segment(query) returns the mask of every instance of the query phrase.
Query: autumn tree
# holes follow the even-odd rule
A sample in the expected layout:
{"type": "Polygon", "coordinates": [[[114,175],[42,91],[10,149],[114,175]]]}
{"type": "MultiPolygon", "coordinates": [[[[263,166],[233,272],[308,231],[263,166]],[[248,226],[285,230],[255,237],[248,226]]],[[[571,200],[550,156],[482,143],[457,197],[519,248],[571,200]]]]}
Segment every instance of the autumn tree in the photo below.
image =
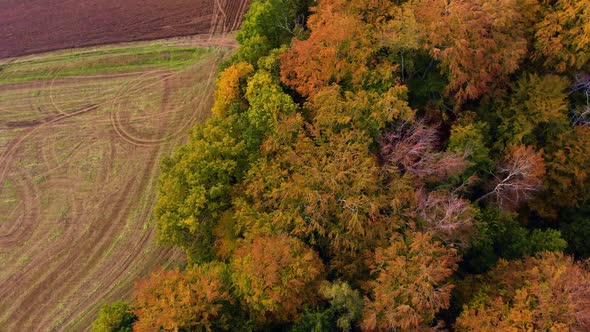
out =
{"type": "Polygon", "coordinates": [[[363,14],[369,15],[370,11],[359,9],[365,6],[365,2],[351,2],[340,0],[321,0],[312,9],[315,13],[307,20],[311,35],[305,40],[294,40],[289,51],[282,56],[281,71],[282,81],[305,96],[312,96],[322,88],[334,84],[342,86],[347,90],[355,90],[355,87],[365,89],[372,87],[379,87],[386,89],[394,83],[396,78],[395,71],[396,65],[385,58],[378,59],[372,56],[376,45],[373,26],[363,14]]]}
{"type": "Polygon", "coordinates": [[[456,327],[457,331],[499,331],[518,330],[553,331],[586,331],[590,329],[590,271],[571,258],[559,253],[545,253],[537,257],[511,262],[501,260],[497,267],[485,276],[479,292],[469,304],[463,307],[463,311],[457,320],[456,327]]]}
{"type": "Polygon", "coordinates": [[[447,249],[439,242],[434,241],[431,234],[418,232],[409,232],[403,236],[397,236],[391,239],[390,247],[377,248],[371,268],[374,279],[368,282],[369,297],[366,299],[361,326],[364,331],[405,330],[414,330],[429,325],[438,311],[449,306],[452,286],[447,279],[457,267],[457,255],[454,249],[447,249]]]}
{"type": "Polygon", "coordinates": [[[587,19],[590,15],[590,1],[586,0],[558,0],[556,1],[546,2],[543,19],[538,22],[535,26],[535,49],[533,55],[534,58],[542,62],[546,68],[560,72],[564,72],[571,69],[581,69],[590,59],[590,28],[590,24],[587,19]]]}
{"type": "Polygon", "coordinates": [[[494,176],[493,189],[486,194],[480,197],[478,201],[488,198],[494,198],[500,207],[508,209],[514,209],[518,207],[523,203],[528,201],[537,193],[542,189],[545,172],[545,166],[542,154],[537,152],[531,147],[527,147],[523,145],[509,147],[505,152],[504,160],[500,163],[494,176]]]}
{"type": "Polygon", "coordinates": [[[508,76],[516,71],[527,54],[527,33],[533,24],[532,17],[537,10],[537,1],[505,0],[501,1],[489,0],[456,0],[452,1],[442,0],[415,0],[414,5],[415,16],[425,39],[427,47],[432,57],[440,62],[441,70],[448,74],[449,81],[447,91],[459,105],[466,101],[476,99],[484,95],[489,95],[506,83],[508,76]]]}
{"type": "Polygon", "coordinates": [[[493,168],[493,162],[490,157],[490,148],[487,146],[490,145],[486,136],[488,132],[488,126],[485,122],[473,120],[474,121],[458,119],[452,126],[449,139],[447,146],[447,151],[460,155],[463,154],[468,162],[468,166],[465,172],[466,176],[471,176],[475,173],[482,173],[493,168]]]}
{"type": "Polygon", "coordinates": [[[247,78],[254,70],[253,66],[245,62],[241,62],[227,68],[221,72],[216,82],[215,101],[212,111],[213,114],[218,117],[230,116],[232,106],[242,110],[248,106],[243,96],[247,78]]]}
{"type": "Polygon", "coordinates": [[[212,256],[212,241],[211,232],[217,219],[229,206],[232,187],[247,169],[248,152],[244,141],[240,139],[241,129],[229,127],[230,123],[224,122],[219,118],[213,118],[195,129],[188,144],[177,150],[171,158],[164,159],[159,182],[159,197],[155,207],[155,216],[158,221],[159,238],[164,242],[180,246],[187,250],[189,257],[196,262],[210,260],[212,256]]]}
{"type": "Polygon", "coordinates": [[[202,265],[195,265],[184,272],[177,270],[160,270],[152,273],[150,277],[136,284],[133,295],[133,312],[139,319],[134,325],[134,331],[154,331],[158,330],[177,331],[197,330],[210,331],[214,329],[228,329],[230,323],[234,317],[228,314],[227,308],[233,300],[230,294],[230,278],[228,268],[222,263],[215,262],[202,265]]]}
{"type": "Polygon", "coordinates": [[[255,318],[262,323],[267,323],[273,320],[282,321],[287,321],[297,318],[305,305],[314,302],[323,270],[323,264],[316,253],[299,240],[285,235],[262,235],[244,241],[235,251],[230,264],[233,272],[232,279],[238,293],[255,318]]]}

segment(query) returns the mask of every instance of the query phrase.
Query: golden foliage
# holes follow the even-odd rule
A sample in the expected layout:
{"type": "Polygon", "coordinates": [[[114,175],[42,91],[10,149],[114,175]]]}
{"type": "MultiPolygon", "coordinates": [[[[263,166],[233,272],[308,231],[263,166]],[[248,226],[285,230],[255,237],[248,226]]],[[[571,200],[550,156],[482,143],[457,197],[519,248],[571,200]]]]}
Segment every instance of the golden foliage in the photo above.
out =
{"type": "Polygon", "coordinates": [[[313,303],[318,293],[320,278],[323,272],[323,265],[316,252],[309,248],[300,240],[284,235],[262,235],[247,241],[236,249],[231,262],[234,284],[238,292],[259,321],[271,320],[275,319],[280,321],[296,319],[305,304],[313,303]]]}
{"type": "Polygon", "coordinates": [[[134,288],[132,305],[134,314],[138,316],[138,321],[133,325],[134,331],[158,331],[163,329],[168,331],[191,330],[203,330],[210,331],[215,327],[226,327],[227,318],[222,312],[223,305],[231,300],[226,274],[226,267],[221,263],[211,263],[200,266],[196,265],[184,272],[180,273],[178,269],[169,271],[161,270],[155,272],[147,279],[140,281],[134,288]]]}

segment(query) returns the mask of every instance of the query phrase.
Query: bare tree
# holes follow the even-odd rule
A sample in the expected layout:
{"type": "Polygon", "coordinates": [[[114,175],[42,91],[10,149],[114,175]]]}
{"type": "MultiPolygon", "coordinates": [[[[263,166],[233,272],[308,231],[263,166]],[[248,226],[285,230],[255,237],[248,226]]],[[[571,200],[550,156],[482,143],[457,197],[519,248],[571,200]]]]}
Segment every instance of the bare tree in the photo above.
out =
{"type": "Polygon", "coordinates": [[[570,94],[577,92],[581,92],[585,95],[586,99],[586,105],[579,109],[572,111],[573,121],[573,126],[580,125],[590,125],[590,74],[579,73],[575,75],[574,82],[570,90],[570,94]]]}
{"type": "Polygon", "coordinates": [[[542,178],[545,173],[545,168],[542,155],[531,147],[527,147],[522,144],[517,146],[512,146],[506,150],[504,160],[498,165],[496,173],[492,173],[495,179],[492,190],[478,199],[478,202],[488,198],[493,197],[501,208],[508,209],[516,209],[523,203],[531,199],[535,193],[541,189],[543,183],[542,178]]]}
{"type": "Polygon", "coordinates": [[[466,158],[467,151],[464,154],[436,151],[440,144],[440,140],[436,126],[428,126],[422,122],[405,123],[397,128],[396,130],[385,134],[382,140],[382,156],[387,163],[399,167],[401,171],[409,173],[415,176],[418,180],[437,181],[441,181],[451,176],[462,173],[468,167],[468,162],[466,158]]]}
{"type": "Polygon", "coordinates": [[[426,228],[433,233],[437,235],[446,242],[455,244],[459,246],[464,246],[468,245],[475,231],[474,227],[474,212],[470,203],[453,192],[443,191],[434,191],[427,194],[423,188],[416,191],[417,210],[418,214],[426,223],[426,228]]]}

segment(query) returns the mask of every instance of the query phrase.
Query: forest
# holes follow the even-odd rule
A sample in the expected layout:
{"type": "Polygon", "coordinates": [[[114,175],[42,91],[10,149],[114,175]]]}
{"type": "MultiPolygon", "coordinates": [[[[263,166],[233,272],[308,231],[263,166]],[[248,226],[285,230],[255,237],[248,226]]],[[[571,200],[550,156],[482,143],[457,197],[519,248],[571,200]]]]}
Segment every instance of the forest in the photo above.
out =
{"type": "Polygon", "coordinates": [[[129,300],[104,305],[92,327],[97,331],[590,331],[590,95],[590,0],[253,0],[236,37],[240,47],[220,66],[212,115],[193,129],[189,142],[163,161],[155,213],[161,243],[182,248],[187,256],[186,268],[157,271],[138,281],[129,300]]]}

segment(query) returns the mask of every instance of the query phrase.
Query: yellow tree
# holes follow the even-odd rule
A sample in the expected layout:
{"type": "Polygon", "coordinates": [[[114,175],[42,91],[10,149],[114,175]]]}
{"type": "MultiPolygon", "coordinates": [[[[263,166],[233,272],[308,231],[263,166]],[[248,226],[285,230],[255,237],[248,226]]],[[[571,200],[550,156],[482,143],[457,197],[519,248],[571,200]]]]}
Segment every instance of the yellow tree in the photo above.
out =
{"type": "Polygon", "coordinates": [[[217,81],[215,96],[215,103],[212,110],[212,113],[217,116],[222,117],[229,115],[230,107],[233,104],[243,107],[247,106],[243,97],[244,93],[244,88],[246,84],[246,79],[255,70],[251,64],[244,62],[240,62],[225,69],[220,75],[217,81]]]}

